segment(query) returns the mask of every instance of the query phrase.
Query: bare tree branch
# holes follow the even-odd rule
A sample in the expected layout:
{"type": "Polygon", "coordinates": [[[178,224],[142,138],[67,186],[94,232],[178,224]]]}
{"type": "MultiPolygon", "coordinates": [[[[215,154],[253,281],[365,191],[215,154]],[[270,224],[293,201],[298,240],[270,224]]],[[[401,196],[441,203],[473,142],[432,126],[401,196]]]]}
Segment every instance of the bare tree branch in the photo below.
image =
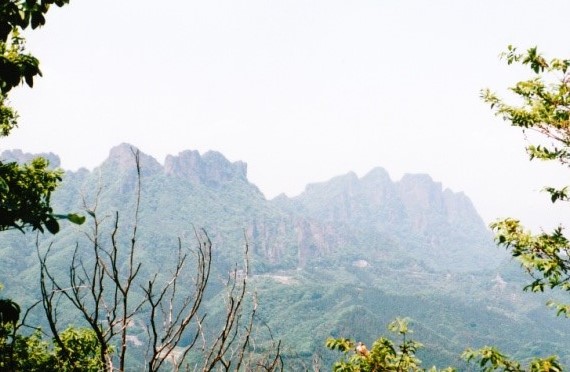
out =
{"type": "MultiPolygon", "coordinates": [[[[202,339],[203,371],[217,369],[231,370],[249,369],[253,366],[250,355],[257,309],[257,297],[248,293],[249,265],[249,245],[245,236],[243,269],[239,269],[237,265],[229,275],[226,284],[226,307],[221,329],[214,336],[214,340],[206,347],[207,334],[204,328],[206,316],[202,309],[212,269],[212,242],[204,229],[193,229],[197,244],[195,249],[185,248],[180,238],[170,272],[156,273],[147,278],[142,277],[142,262],[137,261],[139,216],[141,199],[141,173],[139,152],[133,150],[136,167],[137,184],[133,225],[127,233],[130,240],[125,243],[119,212],[115,212],[111,223],[104,228],[103,223],[110,216],[98,217],[98,206],[101,189],[96,192],[96,197],[91,208],[87,207],[86,197],[83,202],[92,220],[90,230],[85,234],[90,246],[88,255],[80,250],[80,243],[76,244],[70,263],[65,284],[49,270],[50,245],[42,255],[38,242],[37,247],[40,264],[40,283],[43,305],[54,340],[67,356],[71,357],[61,339],[58,324],[58,303],[62,300],[69,302],[95,334],[100,347],[99,358],[106,372],[117,370],[112,366],[117,365],[119,371],[126,371],[129,352],[130,329],[136,318],[144,316],[143,323],[146,328],[146,370],[157,371],[170,362],[174,371],[178,371],[192,350],[198,349],[198,340],[202,339]],[[142,293],[137,294],[134,289],[141,289],[142,293]]],[[[275,357],[257,358],[255,369],[277,370],[282,364],[279,341],[274,349],[275,357]]]]}

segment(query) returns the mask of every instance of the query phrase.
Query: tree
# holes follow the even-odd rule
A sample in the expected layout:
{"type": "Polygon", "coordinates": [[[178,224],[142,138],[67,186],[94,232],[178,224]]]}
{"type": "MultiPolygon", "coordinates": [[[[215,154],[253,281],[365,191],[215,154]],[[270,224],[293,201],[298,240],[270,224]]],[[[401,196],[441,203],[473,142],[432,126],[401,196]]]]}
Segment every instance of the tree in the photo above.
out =
{"type": "Polygon", "coordinates": [[[0,299],[0,371],[73,371],[77,370],[88,371],[100,371],[102,366],[98,357],[100,353],[100,347],[93,331],[89,329],[68,327],[60,335],[61,346],[45,341],[41,330],[37,329],[30,335],[19,335],[19,329],[26,326],[25,320],[31,308],[26,311],[20,320],[21,310],[19,304],[7,299],[0,299]],[[64,353],[73,352],[72,358],[64,353]]]}
{"type": "Polygon", "coordinates": [[[1,0],[0,5],[0,135],[7,136],[13,128],[17,126],[17,120],[18,116],[15,110],[8,105],[7,96],[12,89],[25,82],[29,87],[33,87],[33,81],[36,76],[41,76],[38,59],[29,54],[25,53],[24,40],[20,35],[21,31],[29,27],[35,29],[45,24],[45,15],[53,4],[60,7],[69,3],[69,0],[1,0]]]}
{"type": "MultiPolygon", "coordinates": [[[[82,223],[84,218],[75,214],[63,215],[55,215],[50,205],[51,194],[61,180],[62,171],[50,169],[48,161],[42,158],[38,158],[25,165],[0,160],[0,231],[14,228],[24,231],[25,226],[43,232],[44,228],[53,233],[57,233],[59,229],[58,219],[67,219],[75,223],[82,223]]],[[[25,41],[20,32],[29,27],[35,29],[45,24],[45,15],[53,3],[60,7],[67,4],[70,0],[0,0],[0,137],[5,137],[17,126],[18,114],[9,104],[8,95],[12,89],[25,82],[29,87],[33,87],[34,78],[41,75],[38,59],[25,51],[25,41]]],[[[0,299],[0,369],[5,370],[63,370],[63,366],[49,369],[46,363],[37,361],[55,360],[49,356],[37,333],[26,337],[15,334],[19,326],[20,308],[18,304],[8,299],[0,299]]]]}
{"type": "Polygon", "coordinates": [[[468,362],[477,362],[482,372],[502,371],[507,372],[560,372],[563,370],[556,356],[552,356],[544,358],[534,358],[529,362],[527,367],[523,367],[520,362],[511,359],[507,356],[503,354],[495,347],[487,346],[477,350],[469,349],[463,353],[463,358],[468,362]]]}
{"type": "Polygon", "coordinates": [[[97,358],[101,371],[124,371],[135,367],[127,361],[135,355],[139,363],[136,367],[156,372],[170,363],[174,371],[189,363],[185,358],[193,352],[200,356],[194,367],[204,371],[253,369],[274,370],[282,369],[279,343],[269,342],[261,356],[256,351],[255,332],[257,305],[255,295],[248,290],[249,270],[248,247],[246,238],[243,267],[236,266],[228,275],[226,284],[225,311],[219,321],[220,327],[217,331],[207,330],[206,315],[202,309],[209,285],[212,265],[212,242],[204,230],[194,231],[197,244],[195,249],[187,249],[180,238],[177,246],[169,255],[173,260],[162,262],[161,273],[146,273],[144,261],[140,260],[138,239],[141,190],[139,151],[134,151],[137,179],[132,227],[124,229],[118,212],[109,215],[99,210],[97,196],[93,205],[85,206],[91,218],[91,230],[85,233],[89,246],[78,243],[70,259],[67,277],[63,278],[50,268],[51,243],[45,251],[37,244],[40,263],[40,285],[43,305],[48,323],[61,359],[73,365],[78,357],[85,359],[85,353],[69,347],[65,342],[60,321],[61,307],[65,302],[67,314],[74,311],[91,332],[98,348],[97,358]],[[146,351],[135,350],[133,344],[146,345],[146,351]]]}
{"type": "MultiPolygon", "coordinates": [[[[496,114],[515,127],[521,128],[524,133],[530,132],[536,135],[526,148],[531,160],[555,161],[566,167],[570,165],[570,88],[569,59],[547,59],[534,47],[520,54],[514,46],[508,46],[507,51],[501,55],[509,64],[518,63],[531,69],[533,75],[530,79],[519,82],[509,89],[519,100],[520,104],[510,104],[489,90],[483,90],[481,96],[496,114]]],[[[494,223],[490,226],[495,231],[497,244],[507,249],[518,261],[531,278],[531,282],[523,288],[527,291],[542,292],[548,289],[570,293],[570,242],[564,234],[564,229],[561,225],[550,232],[533,233],[523,227],[518,219],[508,218],[494,223]]],[[[486,347],[479,350],[467,350],[463,355],[468,361],[477,360],[483,371],[558,371],[563,370],[555,356],[542,359],[534,358],[526,369],[519,362],[511,360],[493,347],[486,347]]],[[[570,201],[568,187],[558,188],[548,186],[543,189],[549,194],[552,203],[570,201]]],[[[551,301],[548,305],[557,309],[557,315],[570,316],[570,305],[551,301]]]]}
{"type": "MultiPolygon", "coordinates": [[[[375,341],[370,350],[361,342],[356,343],[351,340],[343,338],[336,339],[332,338],[328,339],[326,343],[328,349],[342,351],[345,357],[333,364],[333,371],[338,372],[370,372],[375,371],[398,372],[406,372],[410,371],[417,372],[426,371],[421,366],[421,360],[418,359],[415,354],[423,345],[416,341],[407,337],[411,332],[407,319],[397,318],[388,325],[388,329],[392,332],[400,335],[402,339],[400,344],[396,346],[392,340],[382,337],[375,341]]],[[[443,372],[453,372],[454,368],[447,368],[440,371],[443,372]]],[[[429,369],[430,372],[438,372],[435,366],[429,369]]]]}
{"type": "MultiPolygon", "coordinates": [[[[59,230],[58,220],[65,219],[81,225],[85,218],[75,214],[55,215],[50,205],[51,194],[61,180],[62,171],[49,169],[49,162],[42,158],[36,158],[28,164],[19,164],[0,160],[0,231],[14,228],[23,231],[26,226],[44,233],[44,228],[55,235],[59,230]]],[[[18,114],[9,104],[8,95],[12,89],[24,83],[33,88],[34,77],[41,76],[38,59],[25,51],[25,41],[20,32],[29,27],[35,29],[45,24],[45,15],[53,4],[62,7],[70,0],[0,0],[0,137],[5,137],[17,126],[18,114]]],[[[8,299],[0,299],[0,369],[5,370],[68,370],[76,367],[60,365],[52,368],[47,367],[58,358],[49,354],[38,334],[25,337],[15,334],[19,327],[20,308],[18,304],[8,299]]],[[[87,337],[86,333],[71,338],[77,340],[87,337]]],[[[64,335],[65,340],[72,333],[79,330],[71,330],[64,335]]]]}
{"type": "MultiPolygon", "coordinates": [[[[21,230],[26,227],[43,232],[44,228],[53,234],[59,231],[58,219],[67,219],[75,223],[82,223],[84,219],[74,214],[64,215],[55,215],[50,205],[51,194],[61,179],[62,171],[50,169],[47,160],[39,158],[26,165],[22,165],[12,162],[3,162],[0,158],[0,231],[13,228],[21,230]]],[[[35,29],[45,24],[45,15],[53,4],[61,7],[69,2],[69,0],[0,0],[0,137],[7,136],[17,125],[18,114],[9,104],[8,95],[12,89],[24,83],[33,88],[34,77],[41,76],[38,59],[25,51],[25,41],[20,32],[29,27],[35,29]]]]}
{"type": "MultiPolygon", "coordinates": [[[[482,97],[500,117],[526,132],[531,131],[538,134],[537,143],[530,143],[526,148],[531,160],[555,161],[566,167],[570,166],[570,88],[569,59],[546,59],[534,48],[529,49],[524,53],[518,53],[516,48],[509,46],[507,52],[503,54],[508,64],[519,63],[530,68],[534,75],[531,79],[519,82],[509,89],[521,100],[522,105],[510,105],[489,90],[482,91],[482,97]]],[[[492,224],[498,244],[509,250],[513,257],[517,258],[533,280],[524,288],[533,292],[542,292],[547,288],[560,290],[566,292],[570,291],[570,243],[564,233],[564,229],[561,225],[549,233],[533,234],[524,228],[520,221],[512,218],[508,218],[492,224]]],[[[552,202],[570,202],[568,187],[558,188],[548,186],[543,189],[549,194],[552,202]]],[[[561,304],[550,304],[558,309],[558,314],[569,315],[569,305],[561,304]]]]}

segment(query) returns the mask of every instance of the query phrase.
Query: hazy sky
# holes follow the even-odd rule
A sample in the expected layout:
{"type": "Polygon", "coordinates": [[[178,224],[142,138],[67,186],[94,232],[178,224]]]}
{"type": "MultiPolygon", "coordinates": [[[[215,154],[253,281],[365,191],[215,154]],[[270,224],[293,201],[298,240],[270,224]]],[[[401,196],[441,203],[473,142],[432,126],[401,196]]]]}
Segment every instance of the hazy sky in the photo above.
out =
{"type": "Polygon", "coordinates": [[[106,158],[111,147],[127,141],[162,162],[165,156],[189,149],[220,151],[231,160],[247,161],[249,177],[269,199],[284,191],[289,197],[300,193],[306,185],[352,171],[362,176],[375,166],[384,167],[395,181],[405,173],[428,173],[445,187],[468,194],[486,222],[505,216],[517,216],[533,227],[554,225],[567,214],[563,206],[553,209],[546,195],[538,192],[543,186],[568,183],[566,170],[554,165],[528,162],[522,134],[497,118],[479,98],[479,89],[488,87],[499,91],[527,75],[497,59],[509,43],[525,48],[537,45],[549,56],[569,57],[568,42],[569,0],[448,1],[364,0],[178,0],[162,1],[134,0],[72,0],[71,5],[50,11],[45,28],[28,34],[28,49],[40,59],[44,77],[36,81],[35,89],[20,88],[10,97],[20,114],[20,127],[1,143],[2,149],[19,148],[29,152],[50,151],[60,155],[64,169],[93,168],[106,158]]]}

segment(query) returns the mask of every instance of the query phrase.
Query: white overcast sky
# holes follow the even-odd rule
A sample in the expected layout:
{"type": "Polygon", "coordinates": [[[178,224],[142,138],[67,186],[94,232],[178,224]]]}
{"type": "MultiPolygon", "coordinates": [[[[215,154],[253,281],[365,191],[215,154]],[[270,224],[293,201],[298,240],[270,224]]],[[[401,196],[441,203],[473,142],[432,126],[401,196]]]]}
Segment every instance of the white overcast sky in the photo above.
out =
{"type": "Polygon", "coordinates": [[[525,48],[537,45],[549,56],[570,57],[568,46],[570,2],[566,0],[479,0],[475,1],[443,0],[180,0],[160,1],[138,0],[73,0],[69,6],[49,12],[45,28],[28,33],[28,49],[39,58],[44,75],[32,89],[20,88],[10,97],[20,114],[20,127],[1,142],[1,149],[20,148],[28,152],[52,151],[61,157],[64,169],[92,168],[105,160],[111,147],[127,141],[162,162],[165,156],[188,149],[220,151],[232,161],[247,161],[249,178],[269,199],[283,192],[292,197],[300,193],[307,183],[320,182],[354,170],[360,177],[376,166],[384,167],[396,181],[405,173],[427,173],[453,191],[463,191],[470,197],[486,222],[508,216],[518,216],[531,227],[551,227],[568,214],[563,205],[553,209],[546,195],[538,192],[543,186],[568,184],[567,171],[555,165],[528,162],[522,134],[497,118],[479,98],[479,89],[488,87],[499,91],[527,75],[497,59],[509,43],[525,48]]]}

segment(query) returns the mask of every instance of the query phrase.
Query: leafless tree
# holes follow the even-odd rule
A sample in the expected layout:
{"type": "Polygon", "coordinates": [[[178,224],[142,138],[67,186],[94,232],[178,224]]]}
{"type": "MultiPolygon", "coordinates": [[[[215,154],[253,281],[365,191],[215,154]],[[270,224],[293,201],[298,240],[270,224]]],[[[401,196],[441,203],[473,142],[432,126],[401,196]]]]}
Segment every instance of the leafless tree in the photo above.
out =
{"type": "Polygon", "coordinates": [[[86,209],[92,220],[91,230],[86,234],[91,254],[85,255],[80,243],[76,244],[70,263],[66,279],[57,276],[50,269],[51,243],[44,252],[37,243],[40,265],[40,285],[43,305],[54,340],[62,350],[64,355],[70,355],[60,337],[59,307],[62,301],[68,301],[95,334],[100,345],[100,360],[106,371],[125,371],[127,359],[133,336],[130,332],[136,323],[142,323],[146,329],[146,357],[145,368],[151,371],[167,368],[167,362],[175,372],[186,364],[185,359],[191,351],[200,353],[203,365],[198,368],[204,371],[219,370],[282,370],[280,343],[273,342],[274,349],[263,357],[254,356],[256,350],[252,345],[257,307],[255,294],[250,293],[248,286],[249,269],[248,246],[246,238],[244,257],[244,270],[236,268],[228,275],[225,313],[220,332],[204,331],[206,315],[202,308],[210,279],[212,260],[212,242],[204,230],[193,230],[198,245],[193,249],[185,248],[182,240],[178,239],[177,255],[171,268],[143,279],[143,263],[137,260],[139,248],[137,239],[141,193],[141,172],[138,152],[134,151],[137,179],[134,221],[127,243],[121,237],[120,220],[118,211],[111,216],[112,226],[106,239],[102,223],[110,217],[98,217],[97,195],[94,205],[86,209]],[[207,341],[209,333],[217,335],[212,342],[207,341]]]}

